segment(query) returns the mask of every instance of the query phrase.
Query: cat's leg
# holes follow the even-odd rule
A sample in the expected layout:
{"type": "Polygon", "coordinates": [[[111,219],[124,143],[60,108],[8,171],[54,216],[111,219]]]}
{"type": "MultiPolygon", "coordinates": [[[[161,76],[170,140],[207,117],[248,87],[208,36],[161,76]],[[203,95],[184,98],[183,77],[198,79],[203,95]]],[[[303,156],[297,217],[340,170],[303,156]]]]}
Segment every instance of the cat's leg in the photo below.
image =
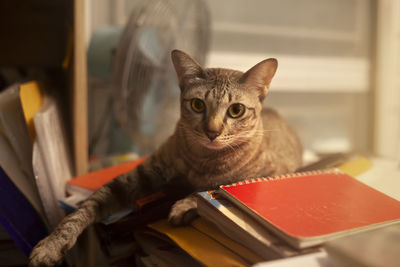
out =
{"type": "Polygon", "coordinates": [[[165,183],[163,179],[147,172],[144,170],[149,169],[139,165],[139,168],[127,174],[120,176],[101,188],[84,201],[77,210],[64,218],[51,234],[36,245],[30,255],[30,266],[53,266],[62,260],[67,251],[74,245],[78,237],[85,228],[92,223],[117,212],[122,209],[134,205],[135,201],[148,194],[154,189],[152,185],[161,185],[165,183]]]}
{"type": "Polygon", "coordinates": [[[37,244],[32,251],[29,258],[29,266],[53,266],[60,262],[66,253],[75,243],[78,237],[83,230],[94,221],[95,215],[95,208],[91,205],[93,201],[85,201],[81,207],[74,212],[64,218],[51,234],[37,244]]]}
{"type": "Polygon", "coordinates": [[[178,201],[172,206],[168,219],[170,223],[176,226],[189,224],[192,220],[198,216],[197,213],[197,200],[195,196],[194,195],[190,195],[190,196],[178,201]]]}

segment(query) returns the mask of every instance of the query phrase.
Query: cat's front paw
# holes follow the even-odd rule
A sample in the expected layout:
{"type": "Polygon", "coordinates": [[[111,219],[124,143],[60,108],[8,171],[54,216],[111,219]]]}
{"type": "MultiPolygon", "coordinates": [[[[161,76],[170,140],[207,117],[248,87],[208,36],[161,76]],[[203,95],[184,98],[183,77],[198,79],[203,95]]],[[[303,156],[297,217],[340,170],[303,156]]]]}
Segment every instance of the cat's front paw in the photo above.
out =
{"type": "Polygon", "coordinates": [[[29,257],[29,266],[32,267],[44,267],[55,266],[56,264],[60,263],[64,255],[62,251],[53,243],[49,237],[47,237],[38,243],[33,249],[29,257]]]}
{"type": "Polygon", "coordinates": [[[173,205],[169,214],[168,220],[172,225],[176,226],[185,225],[189,224],[192,220],[198,216],[197,213],[197,201],[195,197],[194,196],[190,196],[186,198],[178,201],[173,205]]]}

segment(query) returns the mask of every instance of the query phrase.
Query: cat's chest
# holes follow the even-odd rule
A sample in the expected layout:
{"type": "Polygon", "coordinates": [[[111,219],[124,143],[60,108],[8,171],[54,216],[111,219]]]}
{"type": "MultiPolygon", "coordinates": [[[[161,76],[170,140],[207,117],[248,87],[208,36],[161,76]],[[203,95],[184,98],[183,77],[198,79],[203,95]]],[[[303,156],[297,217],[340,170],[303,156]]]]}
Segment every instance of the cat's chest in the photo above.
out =
{"type": "Polygon", "coordinates": [[[182,161],[181,167],[183,167],[183,171],[186,175],[186,177],[191,184],[196,188],[204,190],[217,187],[218,185],[231,183],[246,179],[247,178],[253,178],[259,176],[264,176],[271,172],[268,161],[263,154],[257,154],[256,157],[234,158],[235,157],[219,158],[212,158],[201,160],[199,159],[195,161],[187,162],[182,161]]]}
{"type": "Polygon", "coordinates": [[[222,151],[203,151],[194,147],[186,146],[185,143],[179,142],[175,137],[173,148],[168,151],[174,151],[174,154],[169,156],[170,162],[169,168],[174,165],[176,173],[174,172],[177,176],[181,177],[198,189],[203,189],[214,188],[219,185],[226,184],[249,178],[264,176],[272,173],[270,153],[263,146],[261,138],[254,138],[252,142],[246,143],[233,149],[229,149],[222,151]]]}

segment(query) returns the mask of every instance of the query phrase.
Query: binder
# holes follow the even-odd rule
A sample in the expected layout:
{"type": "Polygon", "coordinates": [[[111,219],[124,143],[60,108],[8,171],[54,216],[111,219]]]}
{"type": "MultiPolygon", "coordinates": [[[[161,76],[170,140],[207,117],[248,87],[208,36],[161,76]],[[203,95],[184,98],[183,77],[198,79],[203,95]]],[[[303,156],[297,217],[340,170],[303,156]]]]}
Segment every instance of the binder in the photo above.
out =
{"type": "Polygon", "coordinates": [[[37,212],[21,191],[15,186],[1,167],[0,168],[0,201],[3,205],[0,205],[0,222],[20,249],[28,256],[35,245],[42,239],[48,235],[48,232],[44,223],[37,212]]]}

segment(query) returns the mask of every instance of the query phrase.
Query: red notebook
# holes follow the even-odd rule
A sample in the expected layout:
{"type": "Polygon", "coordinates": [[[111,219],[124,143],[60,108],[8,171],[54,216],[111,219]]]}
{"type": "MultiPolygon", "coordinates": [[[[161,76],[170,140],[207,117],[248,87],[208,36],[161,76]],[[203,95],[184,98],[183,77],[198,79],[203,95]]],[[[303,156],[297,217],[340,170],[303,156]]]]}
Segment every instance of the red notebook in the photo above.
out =
{"type": "Polygon", "coordinates": [[[219,193],[227,198],[296,248],[304,248],[320,244],[334,238],[357,232],[380,227],[400,221],[400,202],[368,186],[348,175],[335,171],[326,171],[310,172],[267,178],[255,179],[220,187],[219,193]]]}
{"type": "Polygon", "coordinates": [[[94,192],[107,183],[118,176],[131,171],[141,164],[145,159],[145,157],[139,159],[106,168],[96,171],[71,179],[67,181],[66,189],[70,194],[77,192],[83,195],[87,196],[94,192]]]}

